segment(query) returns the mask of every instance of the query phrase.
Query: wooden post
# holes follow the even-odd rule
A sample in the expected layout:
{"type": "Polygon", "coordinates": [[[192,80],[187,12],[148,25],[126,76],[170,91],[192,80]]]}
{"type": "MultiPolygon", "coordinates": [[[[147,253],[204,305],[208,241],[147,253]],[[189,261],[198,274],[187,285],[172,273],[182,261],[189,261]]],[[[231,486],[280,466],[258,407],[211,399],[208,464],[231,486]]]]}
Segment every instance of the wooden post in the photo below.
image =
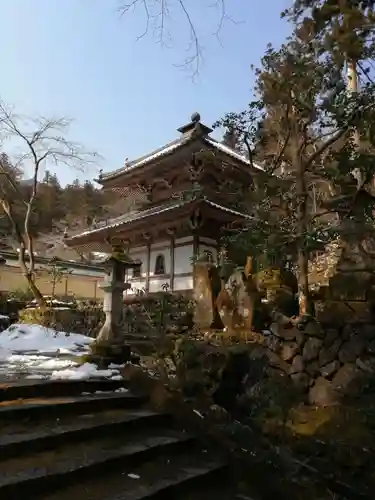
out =
{"type": "Polygon", "coordinates": [[[199,254],[199,238],[198,233],[195,229],[193,236],[193,254],[195,258],[197,258],[199,254]]]}
{"type": "Polygon", "coordinates": [[[170,240],[170,289],[173,293],[174,288],[174,284],[175,264],[175,239],[174,234],[172,229],[169,234],[171,235],[170,240]]]}
{"type": "Polygon", "coordinates": [[[147,293],[149,293],[150,285],[150,275],[151,255],[151,244],[149,240],[147,243],[147,248],[146,267],[146,281],[145,288],[147,293]]]}

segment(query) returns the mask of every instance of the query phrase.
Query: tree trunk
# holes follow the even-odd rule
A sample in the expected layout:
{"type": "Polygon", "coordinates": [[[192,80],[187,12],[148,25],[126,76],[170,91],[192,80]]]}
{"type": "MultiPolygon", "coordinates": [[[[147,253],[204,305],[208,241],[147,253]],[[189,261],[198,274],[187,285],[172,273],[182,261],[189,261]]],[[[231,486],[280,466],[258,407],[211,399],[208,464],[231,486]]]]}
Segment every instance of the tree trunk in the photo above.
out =
{"type": "MultiPolygon", "coordinates": [[[[357,62],[352,59],[347,59],[347,90],[352,93],[358,93],[358,81],[357,66],[357,62]]],[[[359,187],[363,181],[361,172],[359,168],[354,168],[352,174],[357,181],[359,187]]],[[[359,133],[356,128],[353,133],[353,138],[356,148],[360,148],[360,137],[359,133]]]]}
{"type": "Polygon", "coordinates": [[[35,281],[28,271],[24,275],[28,283],[28,285],[39,305],[39,306],[44,307],[46,306],[46,302],[44,298],[39,289],[35,283],[35,281]]]}
{"type": "Polygon", "coordinates": [[[25,260],[25,251],[20,248],[19,261],[20,267],[24,276],[27,281],[29,287],[40,307],[44,307],[47,305],[45,300],[41,292],[36,284],[34,279],[33,274],[27,267],[25,260]]]}
{"type": "Polygon", "coordinates": [[[298,295],[299,311],[299,315],[302,316],[310,312],[309,293],[308,268],[308,257],[306,253],[302,247],[298,251],[298,266],[299,270],[298,281],[298,295]]]}
{"type": "Polygon", "coordinates": [[[297,210],[298,221],[297,230],[299,235],[297,252],[298,256],[298,291],[299,313],[300,316],[304,315],[310,312],[309,295],[308,266],[308,253],[306,249],[306,235],[308,228],[307,200],[308,196],[307,189],[302,161],[298,161],[299,171],[295,173],[297,174],[296,184],[298,201],[297,210]]]}
{"type": "Polygon", "coordinates": [[[298,292],[299,314],[301,316],[311,312],[309,300],[308,260],[309,258],[306,246],[306,238],[309,224],[308,207],[308,191],[306,177],[305,165],[300,153],[300,132],[298,126],[297,121],[293,119],[292,146],[292,150],[293,168],[295,169],[296,181],[297,211],[297,253],[298,275],[298,292]]]}

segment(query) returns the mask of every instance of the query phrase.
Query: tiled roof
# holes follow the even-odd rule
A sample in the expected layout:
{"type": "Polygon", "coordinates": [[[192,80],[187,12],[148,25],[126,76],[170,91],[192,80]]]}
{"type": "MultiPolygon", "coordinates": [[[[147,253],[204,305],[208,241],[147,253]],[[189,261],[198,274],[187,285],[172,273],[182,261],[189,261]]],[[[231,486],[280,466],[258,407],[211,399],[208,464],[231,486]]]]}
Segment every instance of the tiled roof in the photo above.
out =
{"type": "Polygon", "coordinates": [[[257,163],[251,163],[246,157],[242,155],[232,148],[228,147],[228,146],[221,143],[212,138],[207,136],[203,138],[204,141],[215,148],[232,157],[249,166],[252,166],[257,169],[263,171],[264,169],[262,166],[257,163]]]}
{"type": "Polygon", "coordinates": [[[166,156],[187,143],[192,140],[189,135],[188,137],[182,137],[173,141],[149,154],[132,161],[126,162],[124,166],[114,171],[102,174],[99,180],[110,179],[116,177],[121,174],[142,166],[160,157],[166,156]]]}
{"type": "Polygon", "coordinates": [[[122,225],[139,220],[152,216],[161,214],[162,213],[182,206],[187,202],[177,201],[176,202],[162,205],[154,207],[137,212],[128,213],[121,216],[104,221],[98,223],[95,228],[90,229],[76,235],[71,236],[66,240],[68,244],[72,240],[79,237],[90,234],[97,233],[101,232],[107,229],[115,228],[122,225]]]}
{"type": "MultiPolygon", "coordinates": [[[[58,259],[58,264],[63,267],[70,268],[86,270],[102,272],[104,269],[100,264],[79,262],[71,260],[58,259]]],[[[18,253],[13,251],[2,251],[0,255],[0,262],[3,262],[7,260],[14,261],[19,261],[18,253]]],[[[51,260],[52,259],[36,255],[34,256],[35,262],[39,264],[44,264],[48,265],[51,264],[51,260]]],[[[28,255],[25,256],[27,262],[29,258],[28,255]]]]}
{"type": "MultiPolygon", "coordinates": [[[[195,139],[194,135],[187,135],[179,138],[158,149],[151,153],[131,162],[127,162],[124,167],[111,172],[105,173],[102,174],[100,180],[105,180],[117,177],[119,175],[137,168],[157,159],[168,155],[174,152],[181,147],[195,139]]],[[[208,136],[201,136],[198,138],[208,145],[235,159],[248,166],[253,166],[259,170],[264,170],[262,166],[256,163],[251,164],[251,163],[247,158],[231,148],[223,144],[208,136]]]]}
{"type": "MultiPolygon", "coordinates": [[[[70,237],[66,241],[67,244],[73,243],[75,239],[77,239],[87,235],[100,233],[108,229],[113,229],[120,226],[143,219],[161,214],[187,205],[194,202],[193,201],[178,201],[154,207],[138,212],[136,212],[120,216],[101,223],[96,227],[70,237]]],[[[238,217],[249,218],[246,214],[241,213],[237,211],[223,206],[204,198],[202,201],[207,204],[222,211],[228,212],[238,217]]]]}

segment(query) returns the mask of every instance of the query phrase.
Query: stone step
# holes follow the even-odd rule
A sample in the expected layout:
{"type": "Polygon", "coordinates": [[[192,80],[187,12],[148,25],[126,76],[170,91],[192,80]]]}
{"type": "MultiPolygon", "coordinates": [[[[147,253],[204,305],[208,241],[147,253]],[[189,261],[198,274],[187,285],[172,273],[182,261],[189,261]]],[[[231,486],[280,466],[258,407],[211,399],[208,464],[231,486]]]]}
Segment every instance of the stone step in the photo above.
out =
{"type": "Polygon", "coordinates": [[[25,380],[21,382],[11,382],[0,384],[0,402],[20,399],[39,398],[80,395],[82,392],[113,391],[125,386],[124,380],[105,380],[101,379],[95,380],[92,379],[88,381],[82,380],[73,381],[67,380],[56,381],[46,380],[25,380]]]}
{"type": "Polygon", "coordinates": [[[68,443],[100,438],[121,433],[124,429],[136,431],[140,429],[150,429],[161,425],[172,427],[172,415],[158,413],[145,409],[137,409],[135,410],[115,410],[89,414],[85,413],[74,417],[70,415],[55,419],[45,419],[40,423],[36,423],[31,426],[29,421],[22,422],[17,424],[11,423],[0,425],[0,462],[7,459],[44,450],[50,450],[68,443]]]}
{"type": "Polygon", "coordinates": [[[121,433],[111,437],[97,438],[93,435],[94,441],[67,444],[54,449],[9,459],[0,463],[0,497],[9,500],[23,498],[40,497],[41,492],[56,491],[71,484],[80,484],[85,480],[90,482],[96,476],[105,474],[116,469],[121,471],[132,470],[146,461],[150,461],[165,453],[169,453],[173,455],[174,451],[186,454],[194,440],[190,435],[161,427],[160,429],[143,429],[135,431],[130,428],[121,433]]]}
{"type": "Polygon", "coordinates": [[[204,500],[231,500],[235,498],[228,486],[226,461],[216,452],[207,453],[197,439],[185,432],[175,430],[172,415],[156,413],[146,407],[148,397],[134,395],[124,387],[124,381],[101,381],[54,382],[35,381],[25,384],[9,384],[1,389],[7,396],[0,404],[0,498],[10,500],[22,498],[44,500],[72,500],[76,499],[95,500],[165,499],[198,500],[202,491],[207,491],[204,500]],[[10,399],[13,394],[34,396],[28,398],[10,399]]]}
{"type": "Polygon", "coordinates": [[[76,415],[86,412],[96,412],[113,409],[122,409],[139,408],[147,401],[147,397],[135,396],[129,392],[92,394],[78,396],[54,398],[45,398],[41,397],[8,401],[4,401],[0,403],[0,423],[6,421],[16,422],[14,421],[27,418],[31,420],[37,419],[42,420],[46,415],[60,417],[63,415],[76,415]]]}
{"type": "Polygon", "coordinates": [[[66,487],[54,493],[38,497],[41,500],[70,500],[74,498],[83,498],[87,500],[145,500],[170,499],[193,500],[198,492],[205,491],[205,499],[230,500],[236,498],[227,495],[221,497],[215,496],[210,496],[210,488],[214,483],[224,485],[228,481],[227,468],[224,462],[209,456],[197,447],[190,446],[189,453],[174,449],[172,453],[163,453],[153,460],[137,464],[132,462],[130,466],[110,472],[103,477],[92,478],[81,483],[66,487]]]}

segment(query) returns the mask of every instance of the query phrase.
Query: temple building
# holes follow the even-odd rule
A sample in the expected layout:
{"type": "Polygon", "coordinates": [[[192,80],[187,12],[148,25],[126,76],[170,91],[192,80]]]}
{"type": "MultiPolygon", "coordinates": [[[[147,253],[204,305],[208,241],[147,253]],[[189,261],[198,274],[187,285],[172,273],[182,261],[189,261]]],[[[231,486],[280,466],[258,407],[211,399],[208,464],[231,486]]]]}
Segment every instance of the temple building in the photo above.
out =
{"type": "Polygon", "coordinates": [[[140,259],[142,267],[133,271],[127,279],[133,287],[126,294],[136,293],[140,290],[149,293],[167,289],[171,291],[187,292],[193,288],[193,258],[205,252],[215,261],[219,250],[222,227],[245,220],[246,216],[231,207],[225,187],[230,190],[230,180],[249,187],[255,174],[262,169],[259,165],[253,165],[243,156],[233,149],[217,141],[210,136],[212,129],[201,123],[200,114],[194,113],[189,123],[179,128],[179,137],[161,148],[133,161],[126,161],[122,168],[108,173],[102,173],[97,181],[106,189],[138,201],[133,208],[120,216],[97,223],[82,233],[70,236],[64,241],[67,245],[82,251],[110,252],[114,246],[123,246],[132,259],[140,259]]]}

